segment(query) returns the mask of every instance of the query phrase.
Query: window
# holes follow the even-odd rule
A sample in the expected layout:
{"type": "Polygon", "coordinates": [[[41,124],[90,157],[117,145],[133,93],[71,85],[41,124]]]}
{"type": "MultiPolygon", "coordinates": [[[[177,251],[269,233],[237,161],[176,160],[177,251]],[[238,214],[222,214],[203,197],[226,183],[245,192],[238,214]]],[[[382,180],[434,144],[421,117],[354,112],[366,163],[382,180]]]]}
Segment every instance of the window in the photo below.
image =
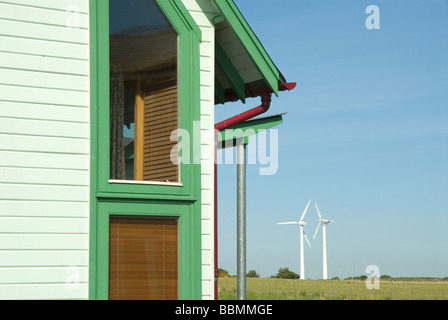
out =
{"type": "MultiPolygon", "coordinates": [[[[161,146],[155,144],[144,147],[142,162],[138,163],[138,138],[143,137],[143,141],[157,139],[148,133],[138,131],[138,124],[148,120],[147,114],[163,114],[144,128],[151,128],[163,135],[163,123],[171,123],[173,127],[192,132],[193,122],[200,120],[199,48],[201,32],[181,0],[90,0],[91,86],[91,206],[90,223],[89,298],[94,299],[107,299],[118,294],[122,300],[122,292],[109,287],[110,281],[124,273],[118,269],[110,273],[110,264],[118,266],[124,261],[115,259],[114,252],[123,252],[121,247],[111,247],[110,232],[114,237],[115,226],[142,221],[146,224],[164,220],[165,228],[178,228],[172,233],[177,234],[177,261],[163,268],[172,273],[163,275],[167,281],[163,284],[165,292],[180,299],[201,299],[201,247],[200,228],[201,224],[200,181],[200,165],[179,164],[171,178],[166,172],[172,169],[165,169],[163,177],[135,175],[135,168],[144,170],[145,159],[157,159],[151,151],[161,146]],[[167,36],[165,45],[173,50],[165,56],[167,63],[154,63],[154,65],[165,66],[165,70],[147,67],[155,55],[149,55],[158,45],[144,47],[144,40],[132,52],[132,41],[127,42],[128,50],[114,55],[115,45],[122,50],[125,42],[115,41],[120,38],[147,40],[163,30],[167,36]],[[157,95],[164,97],[165,104],[157,106],[157,95]],[[138,102],[145,107],[137,109],[144,114],[136,113],[136,106],[138,102]],[[171,276],[177,264],[177,280],[171,276]],[[170,87],[172,95],[169,99],[165,93],[170,87]],[[167,115],[173,115],[171,120],[165,120],[167,115]],[[135,69],[127,69],[133,62],[135,69]],[[168,112],[168,103],[174,112],[168,112]],[[119,163],[120,168],[111,169],[119,163]]],[[[160,161],[166,164],[173,148],[166,147],[160,161]]],[[[165,249],[176,249],[167,242],[165,249]]],[[[152,163],[151,168],[157,169],[157,165],[152,163]]]]}
{"type": "Polygon", "coordinates": [[[178,219],[168,218],[128,217],[110,217],[109,248],[109,300],[178,300],[178,219]]]}
{"type": "Polygon", "coordinates": [[[178,35],[163,14],[154,0],[110,0],[109,8],[110,104],[110,180],[125,180],[179,183],[179,167],[177,159],[177,138],[174,134],[179,127],[178,84],[178,35]]]}

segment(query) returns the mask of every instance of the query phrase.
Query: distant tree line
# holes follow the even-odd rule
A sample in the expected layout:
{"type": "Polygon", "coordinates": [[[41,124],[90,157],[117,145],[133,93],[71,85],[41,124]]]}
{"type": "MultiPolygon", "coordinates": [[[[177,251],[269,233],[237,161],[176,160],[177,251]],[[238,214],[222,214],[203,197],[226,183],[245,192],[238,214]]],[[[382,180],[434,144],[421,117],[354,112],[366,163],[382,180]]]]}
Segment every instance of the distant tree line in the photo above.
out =
{"type": "Polygon", "coordinates": [[[277,274],[277,275],[271,277],[271,278],[288,279],[300,279],[300,275],[294,272],[289,270],[289,268],[280,268],[277,274]]]}
{"type": "MultiPolygon", "coordinates": [[[[232,277],[227,270],[220,268],[218,270],[218,276],[221,277],[232,277]]],[[[261,276],[254,270],[250,270],[246,275],[247,277],[252,278],[258,278],[261,276]]]]}
{"type": "MultiPolygon", "coordinates": [[[[300,276],[292,271],[289,270],[289,268],[280,268],[276,276],[271,276],[271,278],[290,279],[298,279],[301,277],[300,276]]],[[[232,277],[227,270],[220,268],[218,270],[218,276],[221,277],[232,277]]],[[[246,277],[251,278],[258,278],[261,276],[255,271],[257,270],[249,270],[246,275],[246,277]]]]}
{"type": "Polygon", "coordinates": [[[230,277],[232,276],[228,274],[230,273],[226,270],[221,268],[218,268],[218,277],[230,277]]]}
{"type": "Polygon", "coordinates": [[[258,278],[261,276],[254,270],[250,270],[247,274],[246,276],[250,278],[258,278]]]}
{"type": "MultiPolygon", "coordinates": [[[[379,277],[381,280],[390,281],[448,281],[448,277],[441,278],[431,277],[392,277],[389,275],[383,275],[379,277]]],[[[346,280],[358,280],[363,281],[367,280],[368,277],[366,275],[362,275],[360,276],[350,277],[343,279],[346,280]]]]}
{"type": "MultiPolygon", "coordinates": [[[[396,277],[394,278],[389,275],[383,275],[379,277],[381,280],[390,281],[443,281],[448,281],[448,277],[441,278],[431,277],[396,277]]],[[[276,275],[273,275],[269,278],[288,279],[300,279],[300,275],[292,271],[287,267],[279,269],[276,275]]],[[[368,279],[367,275],[359,275],[361,276],[348,277],[343,280],[353,280],[364,281],[368,279]]],[[[228,271],[219,267],[218,271],[219,277],[235,277],[230,275],[228,271]]],[[[251,278],[260,278],[260,275],[254,270],[249,270],[246,275],[246,277],[251,278]]],[[[331,280],[340,280],[338,276],[331,278],[331,280]]]]}

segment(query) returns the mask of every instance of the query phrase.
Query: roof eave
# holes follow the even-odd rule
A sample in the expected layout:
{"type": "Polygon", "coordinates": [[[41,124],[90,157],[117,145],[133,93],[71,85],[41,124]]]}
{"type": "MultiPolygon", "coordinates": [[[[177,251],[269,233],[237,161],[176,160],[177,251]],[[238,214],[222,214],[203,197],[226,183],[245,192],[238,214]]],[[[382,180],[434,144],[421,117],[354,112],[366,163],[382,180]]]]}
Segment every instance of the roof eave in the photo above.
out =
{"type": "Polygon", "coordinates": [[[233,0],[213,0],[222,15],[217,19],[213,20],[216,22],[226,20],[237,36],[239,40],[263,77],[267,85],[274,94],[278,96],[279,89],[279,85],[287,81],[285,79],[278,69],[249,25],[234,2],[233,0]]]}

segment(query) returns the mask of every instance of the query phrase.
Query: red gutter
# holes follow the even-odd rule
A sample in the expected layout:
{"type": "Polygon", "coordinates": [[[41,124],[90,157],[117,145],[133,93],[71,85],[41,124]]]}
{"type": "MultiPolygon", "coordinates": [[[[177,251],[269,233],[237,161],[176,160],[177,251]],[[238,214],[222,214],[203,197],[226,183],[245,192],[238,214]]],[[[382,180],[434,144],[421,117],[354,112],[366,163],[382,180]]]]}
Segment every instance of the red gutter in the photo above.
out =
{"type": "MultiPolygon", "coordinates": [[[[261,105],[249,110],[223,121],[219,123],[215,124],[215,163],[214,186],[214,252],[214,265],[215,285],[214,283],[215,300],[218,300],[218,279],[219,275],[218,266],[218,243],[217,238],[218,230],[218,210],[217,201],[218,197],[217,192],[217,152],[218,132],[245,121],[264,113],[269,110],[271,103],[271,97],[272,91],[270,90],[262,89],[258,91],[251,91],[248,96],[261,96],[262,103],[261,105]]],[[[279,85],[279,91],[291,90],[296,87],[296,83],[283,83],[279,85]]]]}
{"type": "Polygon", "coordinates": [[[263,93],[261,98],[263,103],[259,106],[254,108],[235,116],[216,124],[215,125],[215,130],[221,131],[226,129],[232,126],[259,115],[265,112],[270,108],[271,100],[271,93],[263,93]]]}

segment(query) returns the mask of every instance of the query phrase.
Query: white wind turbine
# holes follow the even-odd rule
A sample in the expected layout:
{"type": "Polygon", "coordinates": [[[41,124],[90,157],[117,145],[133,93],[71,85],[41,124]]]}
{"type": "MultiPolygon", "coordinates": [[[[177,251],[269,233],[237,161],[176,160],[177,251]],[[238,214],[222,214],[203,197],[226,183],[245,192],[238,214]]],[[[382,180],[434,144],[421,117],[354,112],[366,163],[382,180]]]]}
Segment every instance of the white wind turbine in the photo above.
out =
{"type": "Polygon", "coordinates": [[[316,237],[320,225],[322,225],[323,229],[323,279],[326,280],[328,279],[327,266],[327,260],[326,239],[326,225],[330,223],[333,223],[334,221],[326,219],[322,219],[320,212],[318,208],[317,203],[315,203],[315,204],[319,218],[319,223],[316,229],[313,239],[316,237]]]}
{"type": "Polygon", "coordinates": [[[305,279],[304,256],[304,249],[303,241],[304,237],[305,239],[310,247],[311,247],[310,243],[303,229],[307,222],[303,221],[307,210],[311,201],[311,199],[310,199],[299,221],[297,222],[286,222],[278,223],[276,224],[289,225],[299,225],[300,227],[300,241],[301,239],[300,248],[300,279],[304,280],[305,279]]]}

